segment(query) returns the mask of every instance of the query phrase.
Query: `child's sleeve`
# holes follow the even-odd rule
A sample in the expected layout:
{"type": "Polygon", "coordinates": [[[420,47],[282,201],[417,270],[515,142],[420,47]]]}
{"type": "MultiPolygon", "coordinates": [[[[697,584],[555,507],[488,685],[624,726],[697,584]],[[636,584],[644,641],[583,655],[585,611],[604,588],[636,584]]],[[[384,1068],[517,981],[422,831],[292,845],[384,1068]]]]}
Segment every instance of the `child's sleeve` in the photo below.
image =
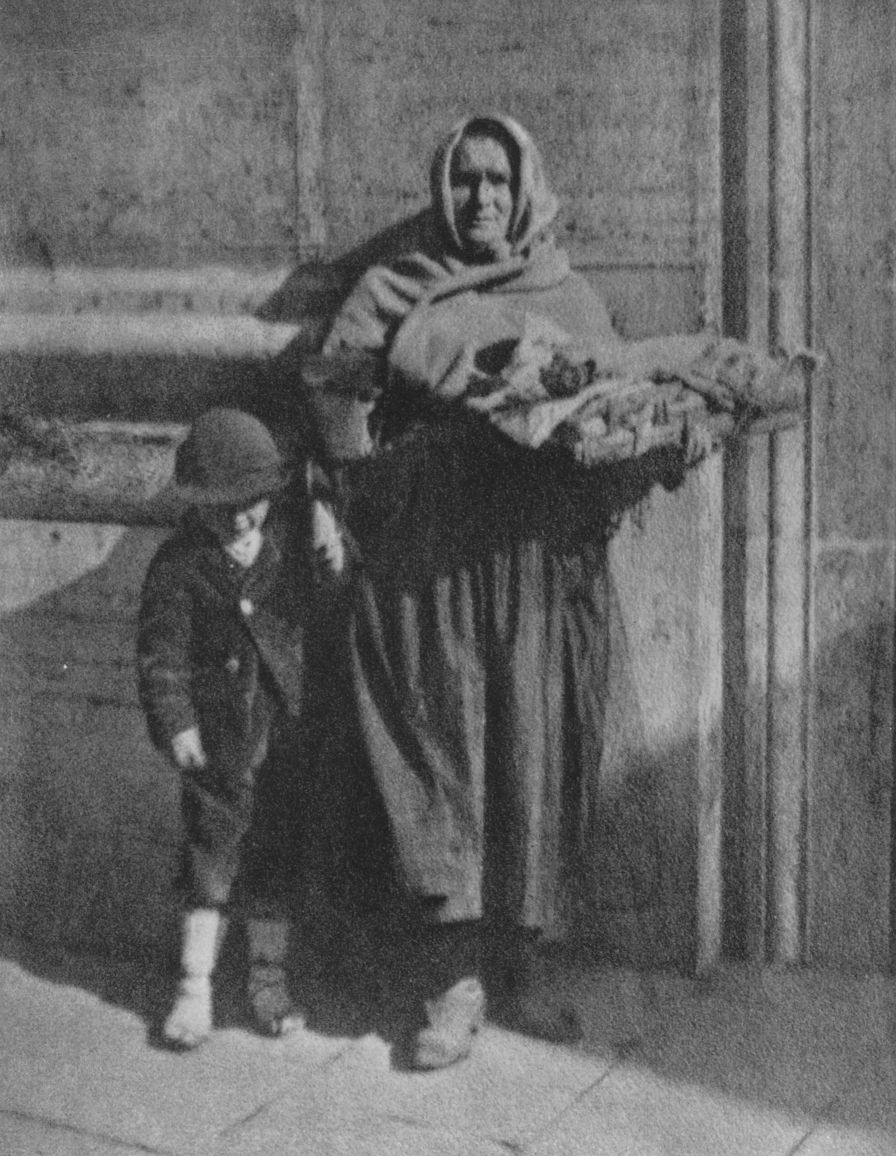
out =
{"type": "Polygon", "coordinates": [[[173,736],[198,724],[191,697],[190,647],[192,620],[192,594],[176,561],[163,549],[150,565],[142,590],[137,633],[137,660],[138,692],[152,742],[167,756],[171,756],[173,736]]]}

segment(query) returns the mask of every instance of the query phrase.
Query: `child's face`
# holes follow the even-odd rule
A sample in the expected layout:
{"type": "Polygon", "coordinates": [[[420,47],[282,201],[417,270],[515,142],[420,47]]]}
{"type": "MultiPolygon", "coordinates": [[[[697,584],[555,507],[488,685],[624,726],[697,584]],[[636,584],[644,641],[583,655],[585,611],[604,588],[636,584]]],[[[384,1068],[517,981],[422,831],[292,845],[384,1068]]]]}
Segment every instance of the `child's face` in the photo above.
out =
{"type": "Polygon", "coordinates": [[[262,528],[269,514],[271,503],[270,498],[262,498],[248,507],[220,506],[199,507],[199,516],[204,525],[215,534],[225,546],[237,541],[252,532],[262,528]]]}

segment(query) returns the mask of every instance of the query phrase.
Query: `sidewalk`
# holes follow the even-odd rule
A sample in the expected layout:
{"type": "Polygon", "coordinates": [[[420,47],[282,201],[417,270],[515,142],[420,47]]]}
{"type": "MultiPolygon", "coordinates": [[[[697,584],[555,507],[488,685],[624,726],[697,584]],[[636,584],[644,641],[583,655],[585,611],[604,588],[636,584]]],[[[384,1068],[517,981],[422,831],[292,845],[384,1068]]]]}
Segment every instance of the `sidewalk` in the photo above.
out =
{"type": "Polygon", "coordinates": [[[407,1074],[391,1069],[388,1039],[336,1000],[311,1020],[313,1028],[281,1041],[260,1040],[242,1025],[233,990],[222,1001],[220,1030],[197,1052],[179,1056],[153,1047],[146,1027],[160,1011],[159,980],[146,966],[84,957],[49,960],[19,944],[6,944],[0,959],[0,1156],[395,1156],[730,1156],[896,1156],[896,1007],[892,981],[727,967],[702,982],[674,975],[567,969],[546,979],[546,997],[574,1001],[587,1026],[585,1045],[574,1049],[551,1046],[488,1024],[470,1061],[438,1074],[407,1074]]]}

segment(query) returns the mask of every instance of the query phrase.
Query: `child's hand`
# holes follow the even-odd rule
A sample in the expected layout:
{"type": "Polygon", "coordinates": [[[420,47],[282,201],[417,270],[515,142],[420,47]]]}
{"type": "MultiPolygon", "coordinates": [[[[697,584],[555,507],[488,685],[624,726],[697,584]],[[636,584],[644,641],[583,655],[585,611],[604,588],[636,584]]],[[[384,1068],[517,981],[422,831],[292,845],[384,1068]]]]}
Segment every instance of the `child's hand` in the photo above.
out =
{"type": "Polygon", "coordinates": [[[205,768],[207,762],[198,727],[194,726],[175,735],[171,742],[173,760],[180,770],[205,768]]]}
{"type": "Polygon", "coordinates": [[[328,505],[319,500],[314,500],[312,507],[312,546],[317,556],[324,561],[334,574],[341,574],[345,564],[345,548],[342,536],[331,509],[328,505]]]}

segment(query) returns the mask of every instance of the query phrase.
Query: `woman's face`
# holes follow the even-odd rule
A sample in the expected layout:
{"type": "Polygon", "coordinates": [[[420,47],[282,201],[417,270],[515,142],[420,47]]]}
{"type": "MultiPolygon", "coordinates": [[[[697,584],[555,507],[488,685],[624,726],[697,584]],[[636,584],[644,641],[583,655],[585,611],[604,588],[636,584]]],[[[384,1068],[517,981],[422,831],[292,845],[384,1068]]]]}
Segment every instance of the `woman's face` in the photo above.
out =
{"type": "Polygon", "coordinates": [[[454,152],[451,168],[451,189],[455,226],[464,249],[478,255],[498,254],[506,244],[514,206],[513,179],[511,160],[504,146],[495,138],[484,136],[472,136],[461,139],[454,152]]]}

